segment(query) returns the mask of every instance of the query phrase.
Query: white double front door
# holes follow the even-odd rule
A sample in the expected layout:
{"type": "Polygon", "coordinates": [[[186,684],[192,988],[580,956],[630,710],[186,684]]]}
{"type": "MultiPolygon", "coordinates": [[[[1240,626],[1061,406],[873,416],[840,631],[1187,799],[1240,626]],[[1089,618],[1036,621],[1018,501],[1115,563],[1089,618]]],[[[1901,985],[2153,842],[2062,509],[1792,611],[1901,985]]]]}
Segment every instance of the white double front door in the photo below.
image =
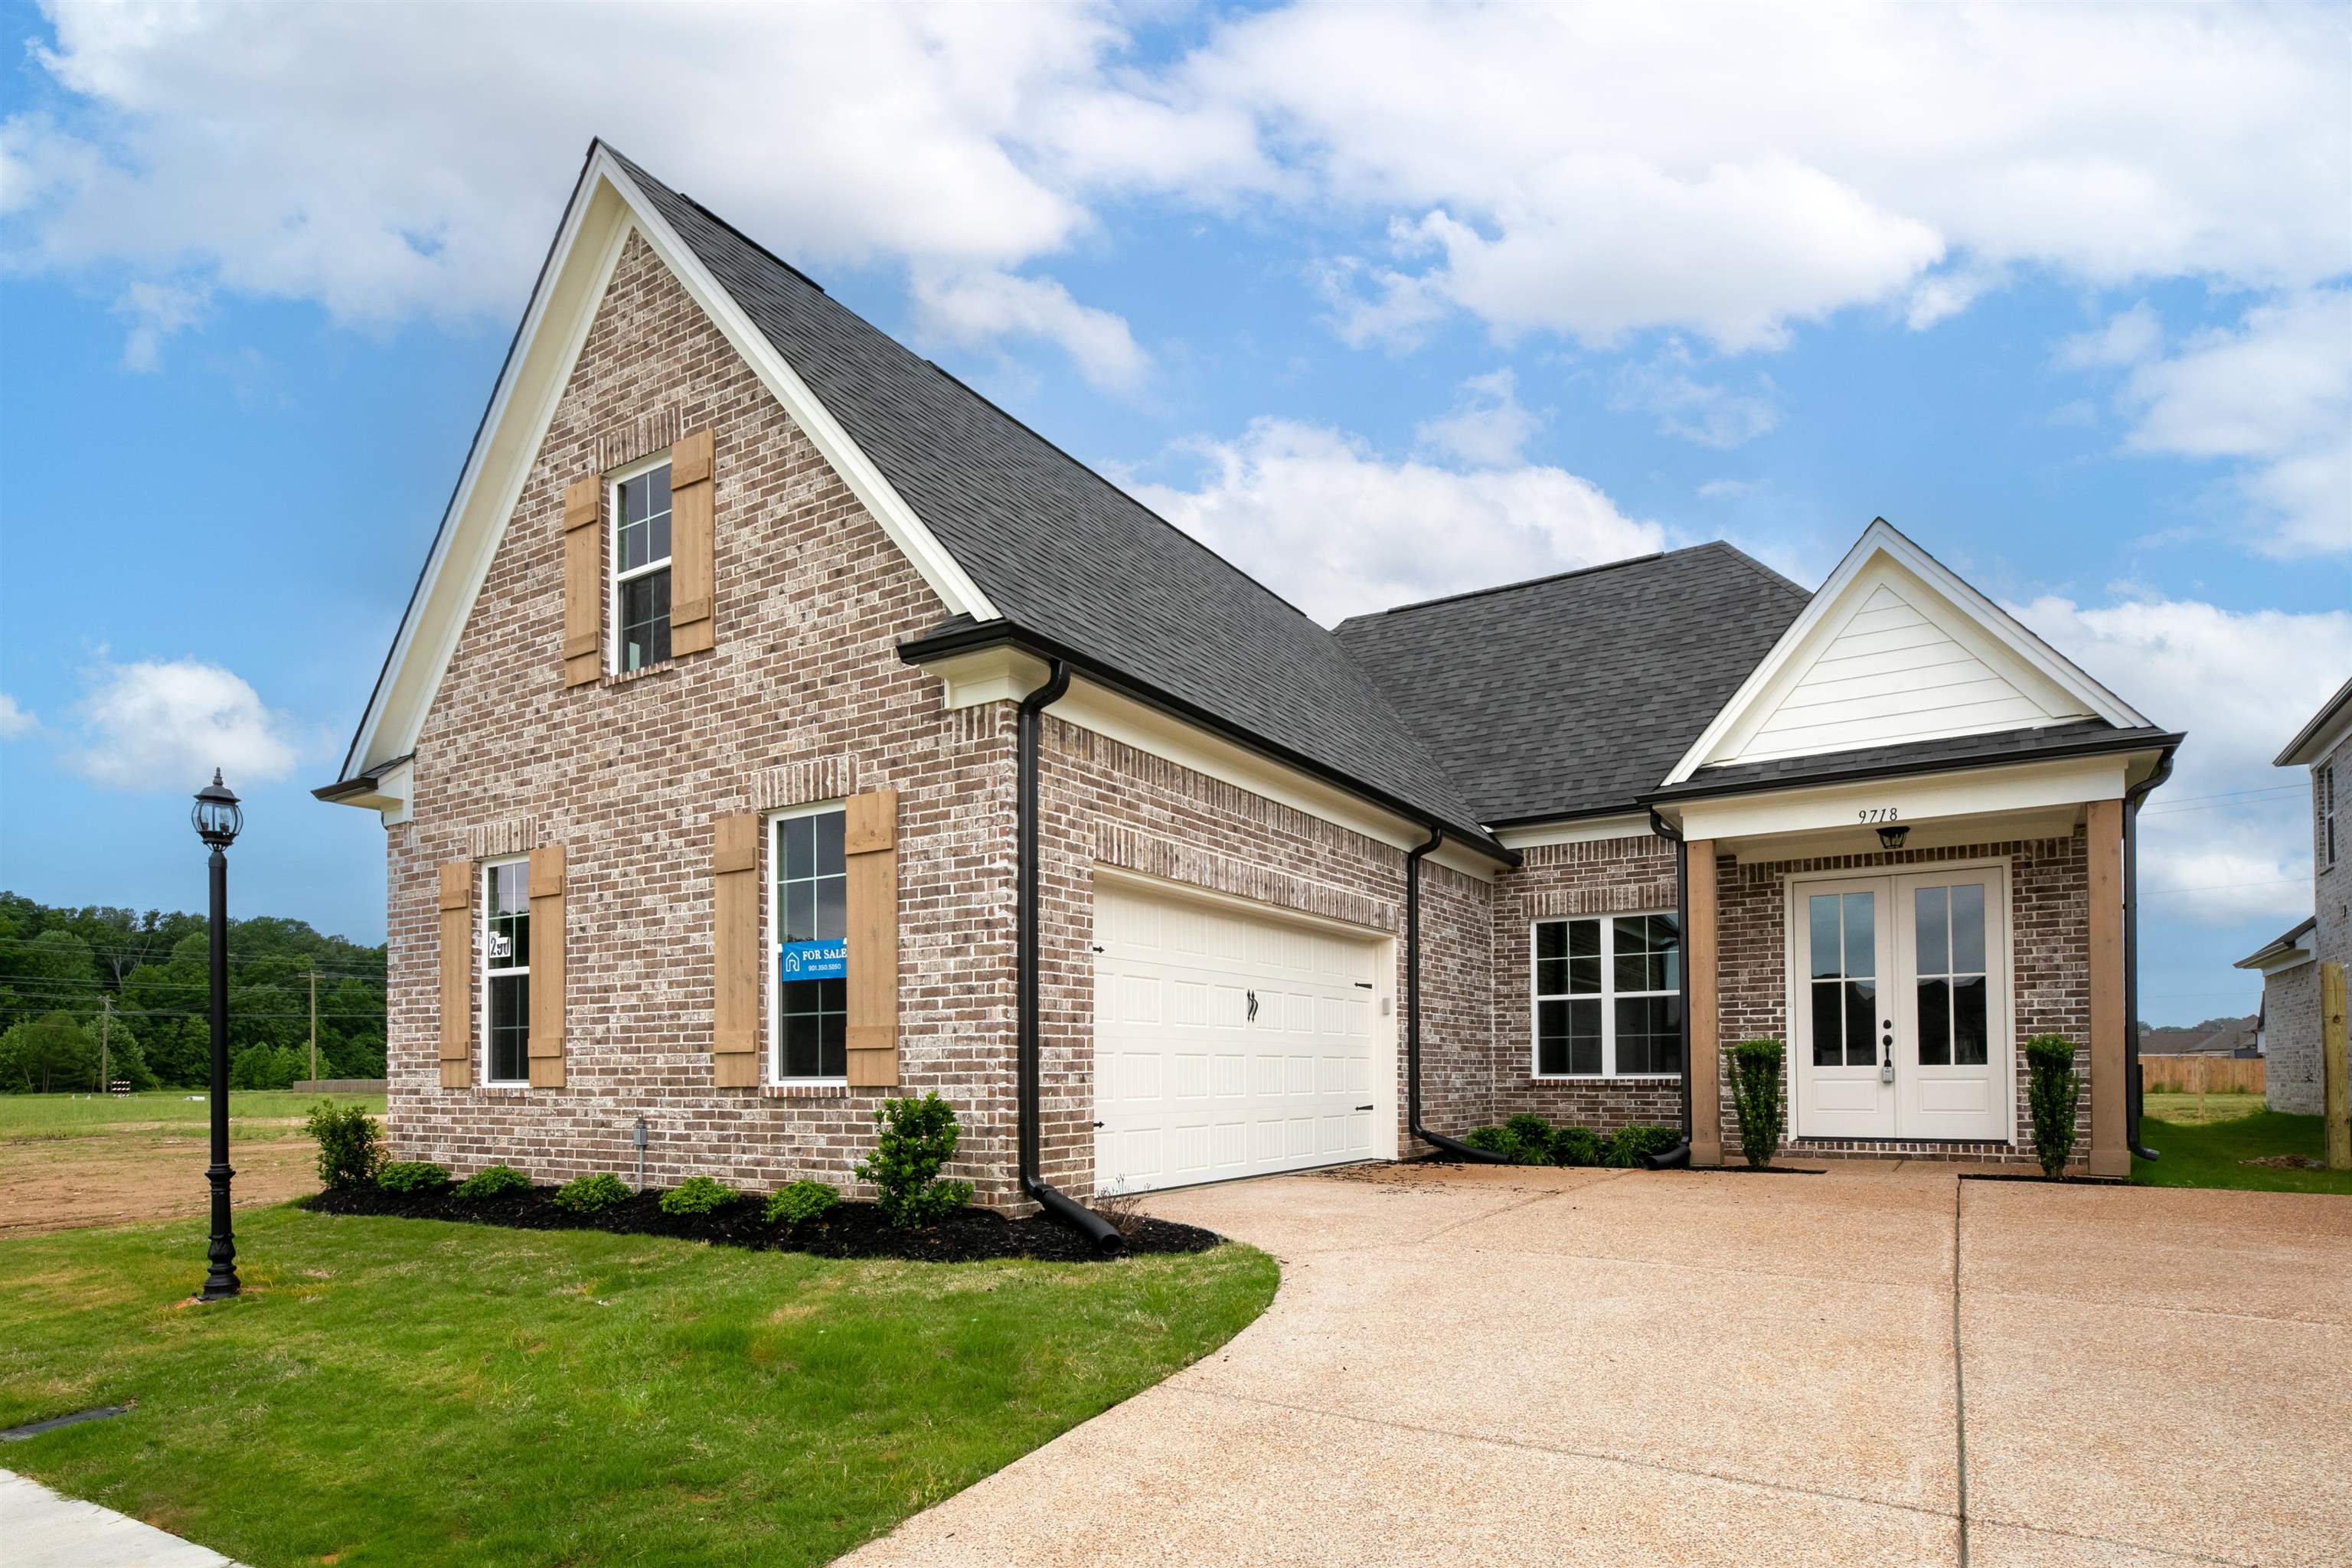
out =
{"type": "Polygon", "coordinates": [[[2012,1019],[2006,870],[1991,866],[1826,880],[1792,879],[1790,884],[1792,1135],[1796,1137],[1962,1141],[2011,1139],[2013,1121],[2012,1019]]]}

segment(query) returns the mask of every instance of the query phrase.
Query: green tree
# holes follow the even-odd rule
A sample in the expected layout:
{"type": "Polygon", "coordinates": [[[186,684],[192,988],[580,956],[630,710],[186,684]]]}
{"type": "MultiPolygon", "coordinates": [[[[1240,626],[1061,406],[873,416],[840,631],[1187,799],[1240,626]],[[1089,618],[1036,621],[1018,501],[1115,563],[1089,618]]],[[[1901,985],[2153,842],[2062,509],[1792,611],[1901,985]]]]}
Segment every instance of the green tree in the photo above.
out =
{"type": "Polygon", "coordinates": [[[95,1034],[69,1014],[58,1010],[13,1026],[0,1038],[0,1084],[13,1089],[48,1092],[71,1089],[88,1091],[94,1087],[99,1066],[99,1046],[95,1034]]]}

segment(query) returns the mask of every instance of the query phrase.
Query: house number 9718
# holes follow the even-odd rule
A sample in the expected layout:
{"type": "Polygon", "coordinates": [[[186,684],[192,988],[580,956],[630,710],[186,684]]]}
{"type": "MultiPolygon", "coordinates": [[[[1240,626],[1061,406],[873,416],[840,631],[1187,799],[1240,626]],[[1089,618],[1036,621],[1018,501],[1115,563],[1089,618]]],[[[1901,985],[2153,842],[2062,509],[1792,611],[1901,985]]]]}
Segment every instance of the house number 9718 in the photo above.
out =
{"type": "Polygon", "coordinates": [[[1864,824],[1878,823],[1890,823],[1898,820],[1898,810],[1894,807],[1862,808],[1858,814],[1859,821],[1864,824]]]}

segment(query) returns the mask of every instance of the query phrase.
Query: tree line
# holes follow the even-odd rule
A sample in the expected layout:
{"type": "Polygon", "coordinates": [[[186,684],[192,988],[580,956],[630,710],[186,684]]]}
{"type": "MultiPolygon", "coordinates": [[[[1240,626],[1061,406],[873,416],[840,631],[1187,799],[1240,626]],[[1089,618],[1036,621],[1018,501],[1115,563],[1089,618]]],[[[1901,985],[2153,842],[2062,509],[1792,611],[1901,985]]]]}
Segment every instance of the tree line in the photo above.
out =
{"type": "MultiPolygon", "coordinates": [[[[202,1086],[209,1079],[209,921],[203,915],[99,906],[54,908],[11,892],[0,892],[0,1091],[89,1091],[118,1079],[138,1088],[202,1086]]],[[[320,1078],[382,1078],[385,1070],[385,949],[321,934],[301,920],[259,917],[230,921],[228,1012],[232,1087],[279,1089],[310,1075],[312,994],[315,983],[317,1068],[320,1078]]]]}

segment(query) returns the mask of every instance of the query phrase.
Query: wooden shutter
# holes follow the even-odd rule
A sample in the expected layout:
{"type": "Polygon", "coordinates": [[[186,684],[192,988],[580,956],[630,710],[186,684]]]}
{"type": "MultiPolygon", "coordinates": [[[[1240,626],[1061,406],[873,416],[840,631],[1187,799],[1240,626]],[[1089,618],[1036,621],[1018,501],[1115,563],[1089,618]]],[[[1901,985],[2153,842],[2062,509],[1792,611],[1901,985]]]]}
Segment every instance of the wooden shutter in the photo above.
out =
{"type": "Polygon", "coordinates": [[[712,904],[714,971],[713,1041],[714,1082],[718,1088],[755,1088],[760,1084],[758,1009],[761,967],[759,951],[759,817],[752,813],[718,818],[714,823],[712,904]]]}
{"type": "Polygon", "coordinates": [[[565,1062],[566,851],[561,844],[531,850],[529,860],[528,881],[530,909],[528,1079],[533,1088],[564,1088],[565,1062]]]}
{"type": "Polygon", "coordinates": [[[897,791],[887,789],[854,796],[845,803],[845,838],[847,954],[846,1001],[847,1081],[852,1088],[895,1088],[898,1084],[898,861],[895,845],[897,791]]]}
{"type": "Polygon", "coordinates": [[[592,474],[574,482],[565,491],[564,525],[564,630],[562,650],[565,686],[573,687],[598,680],[603,671],[601,639],[604,617],[603,583],[604,549],[600,521],[604,485],[600,477],[592,474]]]}
{"type": "Polygon", "coordinates": [[[673,445],[671,462],[671,653],[674,658],[708,650],[713,646],[714,531],[713,431],[707,427],[689,433],[673,445]]]}
{"type": "Polygon", "coordinates": [[[443,863],[439,868],[438,904],[440,991],[439,1068],[442,1088],[463,1088],[470,1086],[473,1047],[471,1015],[474,973],[471,910],[474,868],[469,860],[443,863]]]}

